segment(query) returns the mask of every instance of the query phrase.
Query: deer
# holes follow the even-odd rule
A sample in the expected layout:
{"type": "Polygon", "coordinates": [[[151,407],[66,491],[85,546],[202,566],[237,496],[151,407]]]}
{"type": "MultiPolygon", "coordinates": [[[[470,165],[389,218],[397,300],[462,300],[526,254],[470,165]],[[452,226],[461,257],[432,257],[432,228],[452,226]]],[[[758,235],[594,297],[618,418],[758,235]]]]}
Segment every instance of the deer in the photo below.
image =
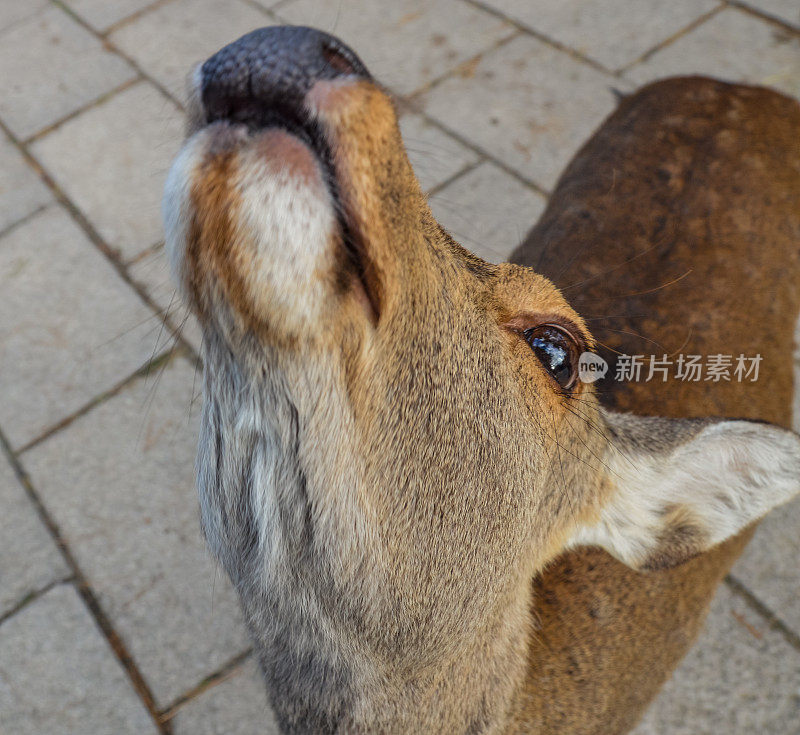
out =
{"type": "Polygon", "coordinates": [[[663,79],[627,96],[567,166],[542,216],[507,263],[491,265],[459,245],[435,220],[406,156],[394,102],[351,49],[331,35],[307,27],[275,26],[254,31],[220,50],[190,74],[186,140],[167,176],[163,208],[166,239],[176,283],[202,328],[203,406],[196,471],[202,530],[237,592],[278,726],[283,733],[525,733],[571,735],[629,732],[698,635],[716,588],[752,535],[757,521],[800,491],[800,437],[791,431],[793,322],[800,311],[800,105],[775,91],[699,77],[663,79]],[[613,380],[621,355],[662,353],[759,355],[759,380],[613,380]],[[581,380],[580,363],[587,354],[611,365],[603,380],[581,380]]]}

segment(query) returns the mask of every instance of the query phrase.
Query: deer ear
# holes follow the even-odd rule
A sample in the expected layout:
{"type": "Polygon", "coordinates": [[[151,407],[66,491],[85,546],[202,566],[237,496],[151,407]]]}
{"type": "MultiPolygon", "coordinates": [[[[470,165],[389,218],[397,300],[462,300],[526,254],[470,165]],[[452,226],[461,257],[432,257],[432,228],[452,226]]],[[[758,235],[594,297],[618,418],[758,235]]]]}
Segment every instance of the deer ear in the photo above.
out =
{"type": "Polygon", "coordinates": [[[785,503],[800,491],[800,437],[794,433],[766,423],[741,420],[712,420],[645,418],[616,413],[602,412],[609,438],[606,456],[608,488],[594,521],[580,526],[569,546],[598,545],[632,568],[645,571],[673,567],[731,537],[775,507],[785,503]]]}

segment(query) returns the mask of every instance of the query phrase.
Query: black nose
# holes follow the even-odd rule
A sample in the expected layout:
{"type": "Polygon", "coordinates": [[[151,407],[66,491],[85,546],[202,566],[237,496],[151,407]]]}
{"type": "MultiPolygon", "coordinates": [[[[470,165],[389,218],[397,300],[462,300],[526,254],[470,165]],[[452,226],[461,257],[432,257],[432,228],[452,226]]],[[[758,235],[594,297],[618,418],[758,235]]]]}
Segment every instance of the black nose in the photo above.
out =
{"type": "Polygon", "coordinates": [[[208,122],[224,119],[255,125],[266,125],[276,115],[296,114],[305,95],[314,83],[320,80],[329,80],[348,75],[369,78],[369,72],[354,52],[335,37],[315,29],[298,26],[273,26],[256,30],[227,45],[204,63],[201,70],[201,98],[208,122]]]}

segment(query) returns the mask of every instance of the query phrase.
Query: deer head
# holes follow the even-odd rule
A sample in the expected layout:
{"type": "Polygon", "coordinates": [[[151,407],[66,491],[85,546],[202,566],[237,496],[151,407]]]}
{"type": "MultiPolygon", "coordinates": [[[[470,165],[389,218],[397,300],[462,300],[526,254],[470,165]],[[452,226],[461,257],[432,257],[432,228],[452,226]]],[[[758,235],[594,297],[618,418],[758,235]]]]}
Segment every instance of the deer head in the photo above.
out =
{"type": "Polygon", "coordinates": [[[353,52],[329,35],[301,27],[275,27],[253,32],[211,57],[192,77],[189,135],[169,174],[164,202],[167,239],[177,282],[203,327],[204,403],[197,472],[205,537],[238,588],[279,719],[285,728],[323,732],[345,723],[354,730],[382,725],[386,731],[454,731],[499,717],[517,681],[531,624],[528,608],[531,577],[559,552],[579,544],[599,545],[635,569],[650,570],[681,563],[736,532],[800,490],[800,442],[794,433],[749,421],[642,418],[605,411],[578,372],[578,357],[595,346],[585,323],[550,282],[526,267],[487,264],[454,242],[433,218],[404,151],[392,102],[353,52]]]}

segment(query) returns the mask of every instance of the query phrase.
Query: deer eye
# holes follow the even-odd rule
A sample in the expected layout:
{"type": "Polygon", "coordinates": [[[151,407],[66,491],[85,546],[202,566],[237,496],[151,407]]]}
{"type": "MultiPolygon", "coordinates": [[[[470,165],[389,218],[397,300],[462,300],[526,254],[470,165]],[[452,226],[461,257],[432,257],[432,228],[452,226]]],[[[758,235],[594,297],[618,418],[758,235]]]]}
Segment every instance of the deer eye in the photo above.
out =
{"type": "Polygon", "coordinates": [[[523,336],[543,366],[560,387],[568,391],[574,386],[577,379],[578,369],[579,348],[574,338],[562,328],[551,324],[542,324],[524,331],[523,336]]]}

